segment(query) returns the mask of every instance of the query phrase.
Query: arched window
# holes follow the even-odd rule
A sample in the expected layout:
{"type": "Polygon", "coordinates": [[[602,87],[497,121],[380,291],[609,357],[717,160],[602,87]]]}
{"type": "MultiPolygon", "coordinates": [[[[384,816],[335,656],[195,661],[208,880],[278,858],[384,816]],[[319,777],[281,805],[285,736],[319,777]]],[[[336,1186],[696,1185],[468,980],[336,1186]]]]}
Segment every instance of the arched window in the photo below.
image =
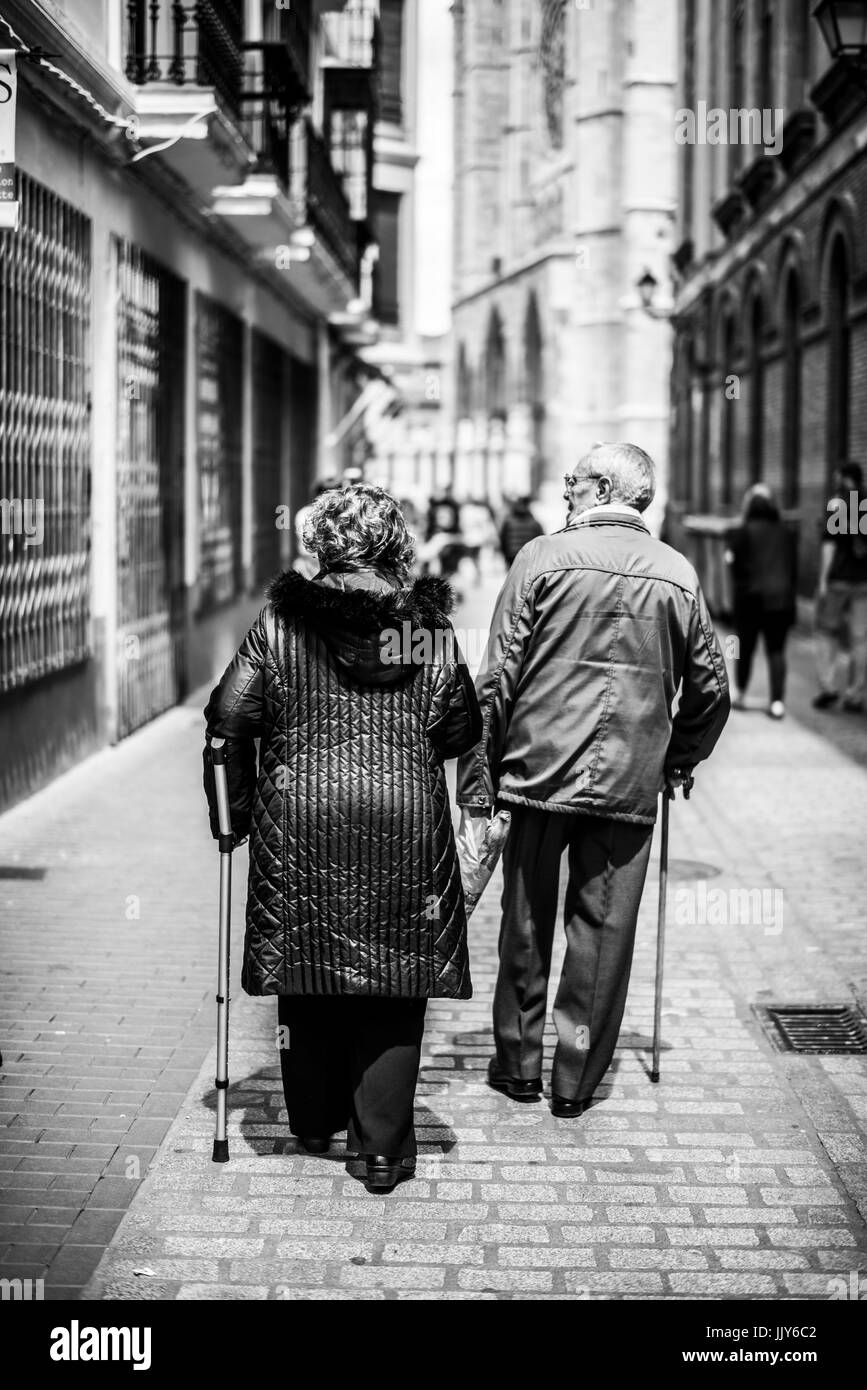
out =
{"type": "Polygon", "coordinates": [[[486,343],[485,360],[485,407],[489,416],[504,419],[506,414],[505,345],[501,319],[495,308],[490,317],[486,343]]]}
{"type": "Polygon", "coordinates": [[[733,506],[734,484],[735,417],[738,401],[733,389],[735,382],[734,362],[736,349],[735,322],[733,314],[729,311],[724,319],[721,334],[722,379],[720,385],[722,395],[720,451],[720,504],[726,507],[733,506]]]}
{"type": "Polygon", "coordinates": [[[832,249],[829,272],[828,315],[828,364],[826,442],[826,467],[829,479],[838,463],[848,455],[849,442],[851,387],[851,334],[849,322],[849,267],[846,247],[842,237],[838,236],[832,249]]]}
{"type": "Polygon", "coordinates": [[[693,504],[693,489],[695,433],[692,390],[695,371],[695,349],[692,337],[687,335],[682,342],[681,365],[678,394],[679,438],[677,492],[687,509],[693,504]]]}
{"type": "Polygon", "coordinates": [[[536,492],[540,484],[544,466],[544,446],[545,410],[543,344],[540,317],[536,295],[531,293],[527,307],[524,330],[525,380],[526,399],[530,408],[532,439],[531,478],[532,492],[536,492]]]}
{"type": "Polygon", "coordinates": [[[749,325],[750,420],[749,425],[749,479],[753,484],[762,478],[764,470],[764,364],[762,352],[762,341],[764,329],[764,314],[761,296],[758,289],[754,294],[750,310],[749,325]]]}
{"type": "Polygon", "coordinates": [[[458,419],[469,418],[472,413],[472,379],[465,346],[462,342],[459,347],[457,361],[457,387],[458,419]]]}
{"type": "Polygon", "coordinates": [[[802,361],[802,349],[800,337],[801,292],[797,274],[791,271],[786,282],[783,314],[784,324],[784,349],[783,476],[782,501],[785,508],[798,506],[800,487],[802,361]]]}

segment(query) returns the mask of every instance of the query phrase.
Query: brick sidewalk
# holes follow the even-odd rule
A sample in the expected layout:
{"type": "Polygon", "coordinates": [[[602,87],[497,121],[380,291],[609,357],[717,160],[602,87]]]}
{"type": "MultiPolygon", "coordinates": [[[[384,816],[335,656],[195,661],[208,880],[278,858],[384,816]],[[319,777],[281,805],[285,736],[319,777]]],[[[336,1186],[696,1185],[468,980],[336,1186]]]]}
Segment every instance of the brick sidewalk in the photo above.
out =
{"type": "Polygon", "coordinates": [[[200,794],[203,697],[176,709],[114,748],[105,749],[0,818],[2,842],[2,971],[0,975],[0,1102],[6,1127],[0,1142],[0,1267],[3,1277],[43,1278],[57,1297],[77,1297],[97,1263],[200,1067],[213,1035],[211,1009],[201,1010],[213,992],[214,956],[211,906],[216,859],[200,794]]]}
{"type": "MultiPolygon", "coordinates": [[[[1,1101],[12,1118],[0,1159],[7,1217],[2,1275],[46,1276],[48,1295],[96,1298],[336,1298],[829,1297],[829,1280],[865,1265],[867,1067],[863,1058],[806,1058],[772,1052],[751,1012],[753,1002],[845,1001],[865,986],[862,829],[867,773],[847,754],[792,718],[779,726],[759,715],[735,715],[689,806],[677,803],[672,814],[673,875],[667,960],[663,1081],[653,1088],[647,1079],[655,937],[655,881],[648,882],[624,1033],[602,1102],[579,1122],[554,1120],[545,1104],[518,1106],[485,1088],[499,895],[494,884],[470,924],[476,999],[431,1005],[417,1112],[423,1147],[418,1178],[386,1198],[370,1196],[338,1157],[297,1156],[282,1121],[273,1000],[248,1000],[237,986],[246,853],[236,860],[230,1165],[211,1165],[213,992],[216,862],[200,799],[200,700],[94,759],[1,819],[5,863],[47,873],[6,882],[1,1101]],[[681,923],[678,895],[702,874],[711,887],[783,890],[783,930],[681,923]]],[[[470,593],[456,623],[482,622],[494,595],[490,585],[470,593]]],[[[809,678],[796,671],[791,708],[808,698],[809,678]]],[[[857,720],[840,726],[857,746],[866,725],[857,720]]]]}
{"type": "MultiPolygon", "coordinates": [[[[863,1144],[867,1113],[867,1066],[864,1058],[804,1058],[771,1051],[750,1009],[753,1002],[851,1001],[849,982],[866,976],[859,897],[867,773],[799,724],[738,715],[688,807],[678,802],[672,814],[672,881],[662,1083],[654,1088],[648,1078],[655,938],[655,878],[647,886],[625,1027],[603,1102],[579,1122],[553,1119],[546,1104],[519,1106],[487,1089],[482,1074],[491,1051],[490,1000],[495,968],[498,890],[494,884],[470,924],[476,996],[471,1003],[435,1002],[430,1007],[417,1116],[421,1142],[418,1178],[384,1199],[365,1192],[356,1163],[299,1154],[285,1130],[274,1033],[275,1001],[247,999],[235,984],[230,1076],[231,1163],[212,1166],[213,1060],[209,1058],[85,1296],[91,1298],[265,1299],[500,1298],[829,1298],[833,1280],[867,1264],[867,1165],[863,1144]],[[782,889],[783,921],[721,927],[681,923],[678,891],[694,886],[696,874],[716,888],[782,889]],[[815,808],[822,807],[821,842],[817,845],[815,808]]],[[[479,621],[491,596],[470,592],[459,622],[479,621]]]]}

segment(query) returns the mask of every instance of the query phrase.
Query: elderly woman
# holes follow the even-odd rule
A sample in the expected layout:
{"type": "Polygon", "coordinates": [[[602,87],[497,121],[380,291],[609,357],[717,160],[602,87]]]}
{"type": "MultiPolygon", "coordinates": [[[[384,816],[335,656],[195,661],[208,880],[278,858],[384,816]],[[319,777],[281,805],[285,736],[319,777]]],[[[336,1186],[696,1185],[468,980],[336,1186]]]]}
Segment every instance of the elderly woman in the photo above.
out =
{"type": "MultiPolygon", "coordinates": [[[[347,1128],[347,1150],[366,1157],[368,1186],[385,1191],[415,1172],[413,1111],[427,998],[470,998],[465,911],[443,763],[473,746],[482,732],[475,690],[449,624],[453,593],[439,577],[407,581],[415,550],[397,502],[383,489],[364,485],[326,492],[315,501],[305,524],[304,542],[321,567],[312,579],[287,571],[271,582],[268,600],[204,710],[208,736],[227,738],[229,793],[236,840],[250,835],[250,865],[242,983],[247,994],[278,996],[282,1072],[290,1129],[308,1152],[326,1152],[333,1135],[347,1128]]],[[[217,826],[210,759],[204,762],[213,834],[217,826]]]]}

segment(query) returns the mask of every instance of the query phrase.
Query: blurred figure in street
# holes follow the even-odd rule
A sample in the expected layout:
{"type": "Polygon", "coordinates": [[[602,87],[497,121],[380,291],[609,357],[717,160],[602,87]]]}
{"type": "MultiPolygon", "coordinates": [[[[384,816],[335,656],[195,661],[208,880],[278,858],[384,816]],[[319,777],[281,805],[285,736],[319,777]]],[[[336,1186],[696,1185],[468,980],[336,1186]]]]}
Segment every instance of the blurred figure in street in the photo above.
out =
{"type": "MultiPolygon", "coordinates": [[[[436,573],[448,580],[456,574],[465,550],[461,529],[461,517],[459,505],[452,495],[451,485],[447,485],[442,491],[431,498],[428,510],[424,545],[419,549],[419,558],[426,573],[436,573]]],[[[462,595],[456,591],[456,597],[460,602],[462,595]]]]}
{"type": "Polygon", "coordinates": [[[296,548],[296,555],[291,568],[310,580],[318,570],[319,566],[317,557],[307,550],[304,538],[304,529],[316,499],[325,492],[341,486],[336,478],[324,478],[315,484],[311,500],[297,512],[294,525],[296,548]]]}
{"type": "Polygon", "coordinates": [[[551,1110],[557,1117],[577,1117],[587,1108],[613,1057],[625,1005],[636,927],[660,795],[666,786],[682,785],[695,765],[711,754],[728,716],[730,705],[725,665],[695,572],[683,556],[651,536],[642,518],[655,493],[652,460],[638,446],[617,443],[595,446],[566,480],[567,527],[522,546],[496,602],[484,666],[476,681],[485,730],[480,744],[459,761],[457,802],[463,809],[462,837],[472,832],[479,844],[493,807],[511,811],[511,832],[505,846],[499,969],[494,1000],[495,1055],[488,1068],[489,1085],[518,1101],[541,1094],[543,1043],[562,854],[568,848],[569,877],[565,900],[566,955],[552,1013],[559,1040],[553,1060],[551,1110]]]}
{"type": "MultiPolygon", "coordinates": [[[[309,1153],[324,1153],[336,1133],[348,1127],[347,1149],[366,1158],[368,1186],[385,1192],[414,1174],[417,1147],[413,1115],[427,1000],[471,998],[465,910],[443,762],[475,744],[482,726],[473,684],[448,620],[454,597],[440,578],[408,579],[413,547],[397,502],[382,489],[363,485],[326,492],[312,505],[304,542],[321,566],[312,581],[289,571],[274,579],[265,605],[213,693],[205,711],[207,737],[224,737],[232,827],[237,838],[251,837],[242,987],[250,996],[277,995],[283,1082],[290,1130],[309,1153]]],[[[205,756],[205,779],[212,833],[218,832],[213,773],[205,756]]]]}
{"type": "Polygon", "coordinates": [[[796,619],[797,565],[797,544],[795,535],[785,524],[769,489],[763,484],[756,484],[745,493],[740,524],[728,533],[726,558],[731,567],[734,590],[734,616],[738,647],[736,670],[737,693],[733,702],[735,709],[744,709],[754,655],[759,636],[763,638],[769,672],[770,702],[768,713],[775,719],[783,719],[786,671],[785,646],[788,633],[796,619]]]}
{"type": "Polygon", "coordinates": [[[813,701],[814,708],[826,709],[836,705],[843,685],[843,709],[855,713],[863,711],[867,694],[867,536],[860,534],[859,525],[863,480],[861,466],[855,462],[846,462],[837,470],[834,496],[830,499],[821,526],[820,568],[815,607],[815,652],[820,691],[813,701]]]}
{"type": "Polygon", "coordinates": [[[462,506],[460,516],[460,522],[463,538],[465,554],[474,566],[477,585],[482,582],[482,561],[485,550],[496,544],[497,536],[494,520],[488,504],[481,498],[470,498],[462,506]]]}
{"type": "Polygon", "coordinates": [[[460,509],[452,494],[451,485],[446,485],[440,492],[431,497],[427,515],[425,540],[429,541],[439,535],[459,535],[461,530],[460,509]]]}
{"type": "Polygon", "coordinates": [[[520,496],[511,500],[505,517],[500,527],[499,536],[500,545],[507,567],[511,566],[522,547],[530,541],[544,534],[544,529],[531,511],[530,497],[520,496]]]}

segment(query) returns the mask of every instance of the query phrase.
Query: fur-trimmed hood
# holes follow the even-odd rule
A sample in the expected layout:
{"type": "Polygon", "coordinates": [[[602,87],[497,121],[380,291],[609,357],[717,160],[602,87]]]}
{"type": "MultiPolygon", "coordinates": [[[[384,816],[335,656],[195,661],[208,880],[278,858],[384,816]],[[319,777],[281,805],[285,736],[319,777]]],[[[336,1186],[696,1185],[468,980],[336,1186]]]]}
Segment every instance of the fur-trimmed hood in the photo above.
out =
{"type": "Polygon", "coordinates": [[[421,630],[434,633],[448,631],[455,598],[449,583],[437,576],[423,576],[403,587],[394,576],[373,568],[356,571],[334,571],[322,573],[311,580],[290,570],[279,574],[268,587],[267,596],[277,615],[285,623],[298,618],[314,627],[344,669],[362,684],[391,685],[409,678],[418,668],[418,646],[414,657],[411,635],[421,630]]]}

